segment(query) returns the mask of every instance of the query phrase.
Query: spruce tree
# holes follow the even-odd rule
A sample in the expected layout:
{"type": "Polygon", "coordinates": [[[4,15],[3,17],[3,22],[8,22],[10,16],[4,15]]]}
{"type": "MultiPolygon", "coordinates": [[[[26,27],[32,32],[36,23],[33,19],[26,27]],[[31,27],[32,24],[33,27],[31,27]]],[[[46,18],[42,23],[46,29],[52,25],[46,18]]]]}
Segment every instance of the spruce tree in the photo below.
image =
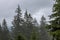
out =
{"type": "Polygon", "coordinates": [[[3,40],[9,40],[9,36],[10,38],[9,33],[9,32],[7,24],[5,19],[3,19],[2,28],[3,28],[2,39],[3,40]]]}
{"type": "Polygon", "coordinates": [[[14,19],[12,23],[13,24],[12,29],[13,37],[15,38],[17,34],[18,36],[18,33],[22,33],[23,32],[22,28],[22,24],[23,22],[21,10],[19,4],[18,7],[16,10],[17,15],[14,16],[14,19]]]}
{"type": "Polygon", "coordinates": [[[37,40],[37,33],[35,28],[33,28],[31,35],[31,40],[37,40]]]}
{"type": "Polygon", "coordinates": [[[28,22],[28,16],[29,18],[28,13],[26,9],[24,16],[25,22],[28,22]]]}
{"type": "Polygon", "coordinates": [[[2,28],[0,23],[0,40],[2,40],[2,28]]]}
{"type": "Polygon", "coordinates": [[[46,28],[46,20],[44,16],[41,17],[40,26],[40,40],[50,40],[48,36],[48,34],[46,28]]]}
{"type": "Polygon", "coordinates": [[[60,40],[60,0],[55,0],[55,4],[53,6],[53,14],[50,15],[50,19],[54,19],[50,21],[50,25],[48,25],[49,30],[50,28],[50,33],[52,34],[53,38],[52,40],[57,39],[55,40],[60,40]]]}
{"type": "Polygon", "coordinates": [[[33,21],[34,26],[38,27],[38,23],[36,18],[34,18],[33,21]]]}
{"type": "Polygon", "coordinates": [[[35,17],[32,22],[33,26],[32,28],[33,28],[32,32],[31,33],[31,40],[40,40],[40,37],[39,26],[37,21],[35,17]]]}
{"type": "Polygon", "coordinates": [[[26,38],[27,36],[28,40],[30,40],[30,37],[33,27],[32,21],[33,19],[30,13],[28,14],[27,10],[24,15],[24,22],[25,20],[24,24],[26,28],[25,34],[26,32],[26,38]]]}

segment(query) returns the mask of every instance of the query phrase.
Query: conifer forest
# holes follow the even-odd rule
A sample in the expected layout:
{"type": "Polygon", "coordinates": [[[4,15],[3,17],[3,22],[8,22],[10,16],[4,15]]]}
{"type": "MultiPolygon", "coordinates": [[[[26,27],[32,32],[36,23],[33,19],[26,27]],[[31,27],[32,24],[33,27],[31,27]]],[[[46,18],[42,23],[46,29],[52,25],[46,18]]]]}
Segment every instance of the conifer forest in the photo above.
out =
{"type": "Polygon", "coordinates": [[[11,1],[7,0],[1,0],[0,3],[0,8],[1,6],[0,11],[0,40],[60,40],[60,0],[9,0],[11,1]],[[39,10],[41,11],[38,11],[39,10]]]}

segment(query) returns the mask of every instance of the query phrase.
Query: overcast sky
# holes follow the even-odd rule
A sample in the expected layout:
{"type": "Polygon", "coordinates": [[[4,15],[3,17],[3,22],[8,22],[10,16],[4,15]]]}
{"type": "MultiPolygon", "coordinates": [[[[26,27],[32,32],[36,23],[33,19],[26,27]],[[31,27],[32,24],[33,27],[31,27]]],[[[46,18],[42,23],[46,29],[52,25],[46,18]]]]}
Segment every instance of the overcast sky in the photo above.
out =
{"type": "MultiPolygon", "coordinates": [[[[31,13],[33,17],[37,17],[35,18],[39,21],[42,15],[43,15],[47,18],[49,14],[50,15],[52,13],[52,9],[54,1],[52,0],[0,0],[0,21],[1,23],[4,18],[5,18],[8,23],[6,23],[10,25],[12,20],[14,16],[15,15],[16,15],[15,11],[18,5],[19,4],[21,8],[22,11],[25,11],[27,9],[29,13],[31,13]]],[[[48,20],[49,19],[47,19],[47,20],[48,20]]]]}

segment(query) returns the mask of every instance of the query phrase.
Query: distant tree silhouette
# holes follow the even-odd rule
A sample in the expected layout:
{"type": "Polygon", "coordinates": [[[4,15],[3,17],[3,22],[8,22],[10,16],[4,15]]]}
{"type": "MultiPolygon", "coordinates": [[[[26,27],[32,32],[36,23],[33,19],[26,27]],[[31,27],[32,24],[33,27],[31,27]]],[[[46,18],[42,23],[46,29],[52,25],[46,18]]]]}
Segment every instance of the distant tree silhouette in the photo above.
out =
{"type": "Polygon", "coordinates": [[[29,40],[30,40],[30,36],[33,29],[32,19],[33,21],[33,19],[30,13],[27,12],[27,9],[24,15],[24,22],[25,20],[24,25],[26,27],[26,31],[24,32],[26,32],[26,36],[28,39],[29,40]]]}
{"type": "Polygon", "coordinates": [[[41,17],[40,26],[40,40],[50,40],[48,36],[48,33],[46,29],[46,20],[44,16],[41,17]]]}
{"type": "Polygon", "coordinates": [[[31,40],[37,40],[37,32],[35,30],[37,29],[33,28],[31,36],[31,40]]]}
{"type": "Polygon", "coordinates": [[[9,32],[7,24],[5,19],[3,19],[2,28],[3,28],[2,39],[3,40],[9,40],[9,36],[10,38],[9,33],[9,32]]]}
{"type": "Polygon", "coordinates": [[[12,29],[13,38],[14,36],[15,38],[17,34],[21,32],[22,32],[22,24],[23,22],[21,10],[19,4],[18,7],[16,10],[17,15],[13,17],[15,18],[14,19],[12,23],[13,24],[12,29]]]}
{"type": "Polygon", "coordinates": [[[0,40],[2,40],[2,28],[0,23],[0,40]]]}

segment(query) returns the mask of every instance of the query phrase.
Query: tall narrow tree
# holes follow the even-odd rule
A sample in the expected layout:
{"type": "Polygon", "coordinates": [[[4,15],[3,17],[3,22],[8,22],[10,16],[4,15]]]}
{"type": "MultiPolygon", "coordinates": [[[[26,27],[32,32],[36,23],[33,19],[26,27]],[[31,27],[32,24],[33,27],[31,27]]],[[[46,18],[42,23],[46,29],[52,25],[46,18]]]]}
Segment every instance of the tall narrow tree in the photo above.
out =
{"type": "Polygon", "coordinates": [[[37,37],[37,33],[35,28],[33,28],[31,36],[31,40],[38,40],[37,37]]]}
{"type": "Polygon", "coordinates": [[[13,23],[12,31],[15,38],[17,34],[18,36],[18,33],[22,32],[22,24],[23,22],[21,10],[19,4],[18,7],[16,10],[17,15],[13,17],[15,18],[14,19],[12,23],[13,23]]]}
{"type": "Polygon", "coordinates": [[[2,40],[2,28],[0,23],[0,40],[2,40]]]}
{"type": "Polygon", "coordinates": [[[26,28],[26,35],[28,39],[29,40],[30,40],[30,37],[33,27],[32,21],[33,19],[30,13],[28,14],[27,10],[24,15],[24,19],[26,28]]]}
{"type": "Polygon", "coordinates": [[[55,40],[60,40],[60,0],[55,0],[55,4],[53,6],[53,14],[50,15],[50,19],[54,19],[50,21],[50,25],[48,25],[49,29],[51,29],[50,32],[52,34],[53,38],[52,40],[57,39],[55,40]]]}
{"type": "Polygon", "coordinates": [[[7,24],[5,19],[4,19],[2,24],[3,32],[2,37],[3,35],[2,39],[3,38],[2,40],[9,40],[9,36],[10,38],[9,33],[9,32],[7,24]]]}
{"type": "Polygon", "coordinates": [[[33,21],[34,26],[38,27],[38,23],[36,18],[34,18],[33,21]]]}
{"type": "Polygon", "coordinates": [[[47,31],[45,27],[46,27],[46,20],[44,16],[42,16],[41,19],[40,24],[41,22],[40,27],[40,36],[41,34],[40,38],[42,39],[39,40],[49,40],[47,31]]]}

